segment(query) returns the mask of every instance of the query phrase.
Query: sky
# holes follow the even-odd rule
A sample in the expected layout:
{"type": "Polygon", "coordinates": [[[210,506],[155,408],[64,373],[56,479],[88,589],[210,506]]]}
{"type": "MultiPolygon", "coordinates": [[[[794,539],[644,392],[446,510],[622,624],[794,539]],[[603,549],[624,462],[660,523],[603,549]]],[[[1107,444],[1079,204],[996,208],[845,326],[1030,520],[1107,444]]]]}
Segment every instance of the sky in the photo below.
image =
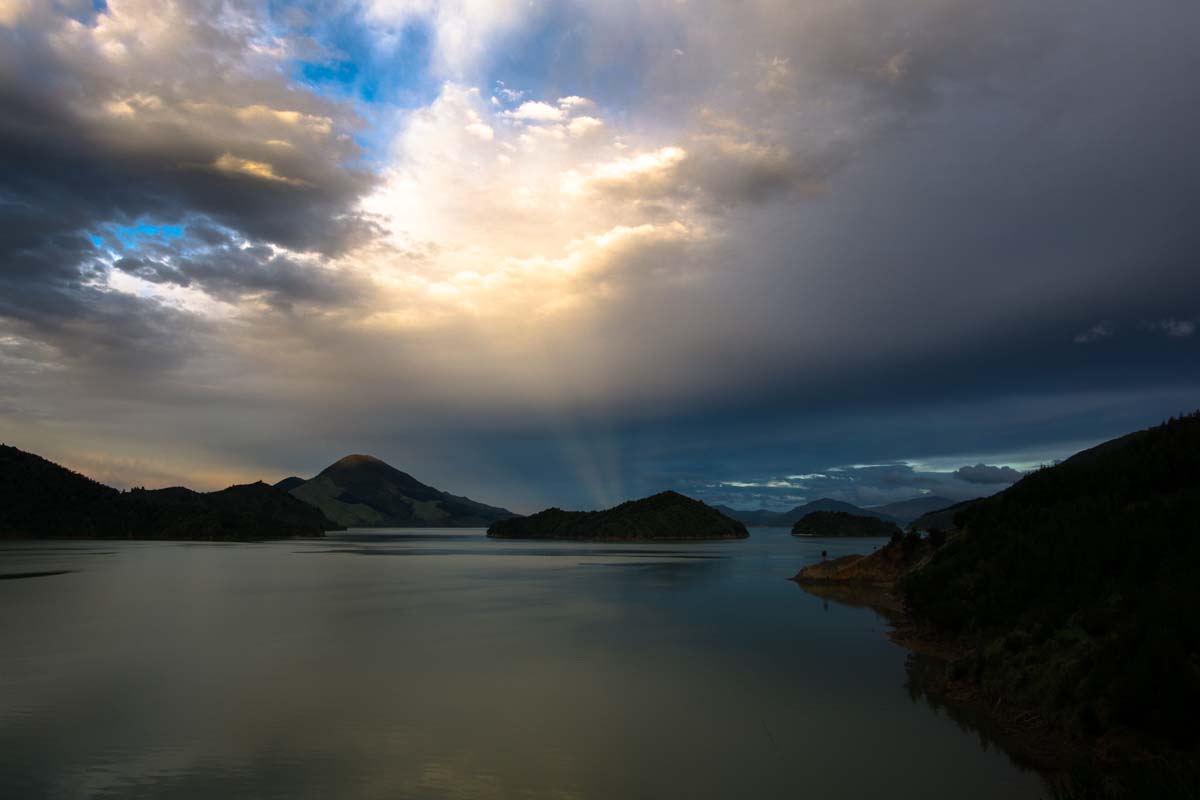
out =
{"type": "Polygon", "coordinates": [[[1200,406],[1200,102],[1199,4],[1182,0],[1009,0],[605,0],[310,0],[0,0],[0,438],[118,487],[184,485],[200,489],[314,473],[345,453],[369,452],[437,487],[526,513],[550,505],[593,509],[667,488],[742,508],[784,508],[825,495],[869,506],[931,493],[957,500],[1002,490],[1026,470],[1200,406]]]}

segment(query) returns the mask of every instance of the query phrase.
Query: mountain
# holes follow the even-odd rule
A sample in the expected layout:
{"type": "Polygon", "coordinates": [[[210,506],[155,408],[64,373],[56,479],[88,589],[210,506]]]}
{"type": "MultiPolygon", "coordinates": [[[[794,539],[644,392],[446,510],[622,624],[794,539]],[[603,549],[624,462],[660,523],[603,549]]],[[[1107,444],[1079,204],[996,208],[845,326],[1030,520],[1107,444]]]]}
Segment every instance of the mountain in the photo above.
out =
{"type": "Polygon", "coordinates": [[[793,525],[791,533],[796,536],[863,537],[888,537],[901,535],[902,531],[896,523],[873,517],[854,514],[842,511],[814,511],[804,516],[793,525]]]}
{"type": "Polygon", "coordinates": [[[30,453],[0,444],[0,538],[249,539],[284,538],[298,536],[322,536],[324,531],[337,527],[316,510],[277,489],[262,483],[234,486],[218,492],[200,493],[181,487],[120,492],[30,453]]]}
{"type": "Polygon", "coordinates": [[[672,491],[667,491],[640,500],[630,501],[603,511],[581,512],[551,508],[530,516],[499,521],[489,527],[488,536],[496,538],[625,541],[723,539],[747,538],[748,534],[743,524],[700,502],[672,491]]]}
{"type": "Polygon", "coordinates": [[[910,523],[922,515],[931,512],[943,509],[954,504],[954,500],[939,496],[923,496],[907,500],[871,507],[867,509],[887,516],[903,524],[910,523]]]}
{"type": "Polygon", "coordinates": [[[959,637],[971,646],[958,669],[975,680],[990,703],[1003,696],[1005,705],[1030,708],[1084,739],[1119,748],[1131,736],[1154,752],[1200,748],[1195,712],[1200,706],[1200,412],[1111,441],[1028,475],[1001,493],[972,504],[957,514],[962,527],[924,565],[904,576],[899,586],[912,617],[959,637]]]}
{"type": "Polygon", "coordinates": [[[506,509],[486,505],[427,486],[411,476],[370,455],[349,455],[332,464],[310,480],[285,479],[276,485],[286,489],[293,496],[319,509],[331,520],[348,527],[485,527],[496,521],[517,516],[506,509]]]}
{"type": "Polygon", "coordinates": [[[712,506],[726,515],[751,527],[790,527],[807,514],[817,511],[838,511],[881,519],[895,523],[896,519],[877,510],[862,508],[850,503],[829,498],[821,498],[785,511],[779,512],[762,509],[756,510],[735,509],[722,505],[712,506]]]}
{"type": "Polygon", "coordinates": [[[306,479],[296,476],[290,476],[272,485],[276,488],[288,493],[293,489],[306,482],[306,479]]]}
{"type": "Polygon", "coordinates": [[[957,528],[956,519],[958,513],[980,502],[982,498],[976,498],[957,503],[943,508],[927,512],[912,521],[910,527],[915,530],[922,531],[938,530],[945,531],[950,531],[957,528]]]}

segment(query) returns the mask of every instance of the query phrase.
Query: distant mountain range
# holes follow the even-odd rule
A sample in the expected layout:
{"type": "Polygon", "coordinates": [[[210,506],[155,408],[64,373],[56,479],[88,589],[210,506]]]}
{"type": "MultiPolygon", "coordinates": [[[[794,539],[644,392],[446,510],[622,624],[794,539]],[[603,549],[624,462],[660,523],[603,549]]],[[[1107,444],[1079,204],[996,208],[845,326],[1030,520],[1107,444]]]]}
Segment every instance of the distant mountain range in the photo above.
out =
{"type": "Polygon", "coordinates": [[[138,489],[120,492],[31,453],[0,444],[0,538],[97,538],[250,540],[321,535],[337,526],[314,508],[265,483],[238,485],[217,492],[201,493],[180,487],[152,490],[138,489]]]}
{"type": "Polygon", "coordinates": [[[366,455],[349,455],[332,464],[310,480],[291,476],[277,483],[275,487],[318,509],[327,517],[340,525],[348,527],[486,527],[496,521],[518,516],[507,509],[487,505],[434,488],[372,456],[366,455]]]}
{"type": "Polygon", "coordinates": [[[903,525],[913,521],[923,514],[952,505],[955,501],[939,496],[922,496],[916,498],[873,507],[861,507],[851,503],[827,498],[818,499],[795,507],[787,511],[753,510],[736,509],[723,505],[712,506],[723,513],[752,527],[790,527],[808,514],[819,511],[840,512],[875,518],[903,525]]]}
{"type": "Polygon", "coordinates": [[[642,541],[732,539],[745,538],[749,535],[744,524],[728,517],[715,508],[672,491],[666,491],[649,497],[624,503],[602,511],[567,511],[551,508],[529,516],[498,521],[489,528],[487,536],[497,538],[620,541],[642,541]]]}
{"type": "MultiPolygon", "coordinates": [[[[0,448],[0,536],[36,536],[233,539],[313,535],[346,527],[483,527],[521,516],[505,508],[492,506],[434,488],[370,455],[349,455],[335,462],[310,479],[291,476],[271,486],[261,483],[234,486],[219,492],[201,493],[180,487],[120,492],[36,456],[5,445],[0,448]]],[[[744,525],[789,527],[813,512],[843,512],[904,525],[927,512],[953,505],[943,497],[921,497],[867,509],[825,497],[783,512],[733,509],[727,506],[703,506],[715,515],[744,525]]],[[[698,502],[669,491],[654,497],[686,500],[654,507],[672,505],[681,520],[700,521],[684,505],[698,502]]],[[[625,504],[603,512],[611,519],[635,519],[624,512],[647,510],[625,504]]]]}
{"type": "Polygon", "coordinates": [[[933,495],[917,497],[907,500],[895,502],[866,509],[889,516],[904,524],[910,523],[924,514],[942,509],[954,504],[954,500],[940,496],[933,495]]]}

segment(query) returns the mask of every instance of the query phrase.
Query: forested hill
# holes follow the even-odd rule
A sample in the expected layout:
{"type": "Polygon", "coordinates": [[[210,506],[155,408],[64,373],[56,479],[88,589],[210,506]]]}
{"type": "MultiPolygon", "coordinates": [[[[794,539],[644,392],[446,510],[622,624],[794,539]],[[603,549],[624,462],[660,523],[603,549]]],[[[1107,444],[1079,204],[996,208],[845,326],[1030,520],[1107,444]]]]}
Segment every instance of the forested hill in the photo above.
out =
{"type": "Polygon", "coordinates": [[[889,537],[902,534],[901,530],[895,522],[839,511],[815,511],[806,515],[794,524],[791,531],[792,535],[801,536],[865,537],[889,537]]]}
{"type": "Polygon", "coordinates": [[[340,458],[309,481],[291,476],[275,485],[294,497],[318,509],[330,519],[346,527],[485,527],[496,521],[517,516],[507,509],[488,505],[432,487],[372,456],[357,454],[340,458]]]}
{"type": "Polygon", "coordinates": [[[1191,748],[1199,741],[1195,713],[1200,701],[1200,414],[1194,414],[1106,443],[1029,475],[1002,493],[971,505],[958,515],[962,529],[922,568],[906,576],[900,587],[912,616],[978,639],[977,656],[967,667],[988,690],[1017,702],[1041,707],[1048,715],[1066,721],[1084,735],[1105,736],[1118,729],[1131,729],[1191,748]]]}
{"type": "Polygon", "coordinates": [[[284,492],[262,483],[234,486],[218,492],[200,493],[181,487],[120,492],[31,453],[0,444],[0,538],[122,538],[145,539],[262,539],[298,536],[322,536],[325,530],[338,528],[315,509],[284,492]]]}
{"type": "Polygon", "coordinates": [[[488,530],[487,535],[494,538],[560,539],[618,541],[728,539],[746,538],[748,533],[744,524],[701,502],[672,491],[666,491],[652,496],[632,501],[601,511],[566,511],[553,507],[529,516],[496,521],[488,530]]]}

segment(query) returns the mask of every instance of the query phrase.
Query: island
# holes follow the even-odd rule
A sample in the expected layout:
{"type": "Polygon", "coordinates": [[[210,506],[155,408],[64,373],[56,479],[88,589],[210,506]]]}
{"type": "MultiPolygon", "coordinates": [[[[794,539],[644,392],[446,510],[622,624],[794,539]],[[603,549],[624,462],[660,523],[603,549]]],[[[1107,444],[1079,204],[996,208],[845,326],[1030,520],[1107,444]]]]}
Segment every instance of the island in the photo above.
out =
{"type": "Polygon", "coordinates": [[[489,527],[487,534],[491,538],[608,541],[674,541],[740,539],[749,537],[746,526],[703,503],[673,491],[666,491],[639,500],[629,501],[612,508],[600,511],[567,511],[557,508],[551,508],[529,516],[497,521],[489,527]]]}
{"type": "Polygon", "coordinates": [[[895,522],[874,517],[855,514],[843,511],[815,511],[805,515],[792,526],[791,534],[795,536],[846,537],[889,537],[900,534],[901,530],[895,522]]]}
{"type": "Polygon", "coordinates": [[[0,444],[0,538],[50,538],[248,540],[323,536],[325,531],[340,529],[317,509],[261,481],[205,493],[181,487],[119,491],[31,453],[0,444]]]}
{"type": "Polygon", "coordinates": [[[730,517],[752,527],[789,527],[807,514],[818,511],[840,511],[862,516],[872,517],[896,523],[901,520],[875,509],[865,508],[843,501],[827,498],[820,498],[797,506],[785,511],[773,511],[766,509],[745,510],[717,504],[713,507],[730,517]]]}

